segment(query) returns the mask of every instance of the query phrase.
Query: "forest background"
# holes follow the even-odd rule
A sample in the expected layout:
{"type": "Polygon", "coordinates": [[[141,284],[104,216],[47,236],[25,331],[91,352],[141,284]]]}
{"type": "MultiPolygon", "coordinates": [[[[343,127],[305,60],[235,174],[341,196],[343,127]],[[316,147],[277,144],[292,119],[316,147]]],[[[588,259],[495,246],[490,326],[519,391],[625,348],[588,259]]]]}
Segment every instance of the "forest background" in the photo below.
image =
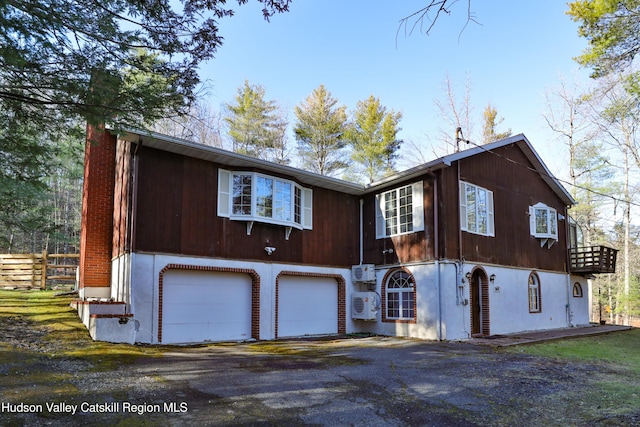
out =
{"type": "MultiPolygon", "coordinates": [[[[71,253],[78,251],[81,205],[84,130],[86,123],[107,124],[116,130],[135,126],[354,181],[372,182],[398,170],[458,150],[457,136],[469,144],[478,145],[511,135],[509,110],[503,119],[490,100],[473,101],[473,74],[461,81],[459,76],[444,75],[441,93],[431,101],[439,128],[426,137],[401,139],[404,111],[387,107],[376,93],[345,106],[321,83],[291,109],[276,99],[269,99],[262,84],[246,80],[219,108],[212,107],[207,96],[207,83],[200,80],[197,67],[214,58],[223,42],[219,24],[236,13],[222,1],[184,0],[179,11],[176,4],[162,1],[144,5],[124,0],[108,0],[99,7],[87,0],[49,0],[34,2],[18,1],[0,2],[0,180],[0,253],[48,252],[71,253]]],[[[589,0],[569,2],[565,19],[579,23],[579,35],[588,41],[588,47],[576,61],[592,71],[591,79],[562,78],[546,91],[543,121],[555,136],[556,149],[563,161],[558,177],[579,203],[570,212],[582,229],[584,246],[605,244],[620,250],[617,273],[598,278],[594,286],[595,313],[618,323],[629,323],[640,314],[640,225],[636,215],[640,202],[635,196],[640,184],[640,145],[637,138],[640,84],[635,58],[640,42],[636,29],[640,23],[640,1],[589,0]]],[[[401,37],[432,37],[447,16],[462,17],[458,37],[463,37],[468,26],[483,25],[474,12],[480,0],[454,1],[423,0],[422,7],[401,20],[397,29],[401,37]]],[[[267,21],[282,13],[290,14],[290,0],[257,0],[267,21]]]]}

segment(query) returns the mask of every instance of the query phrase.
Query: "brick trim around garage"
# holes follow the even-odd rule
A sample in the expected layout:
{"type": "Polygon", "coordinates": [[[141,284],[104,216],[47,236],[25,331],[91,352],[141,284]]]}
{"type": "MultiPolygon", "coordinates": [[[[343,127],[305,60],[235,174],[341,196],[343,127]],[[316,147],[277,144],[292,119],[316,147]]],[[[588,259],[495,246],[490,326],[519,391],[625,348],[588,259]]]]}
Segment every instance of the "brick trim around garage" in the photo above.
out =
{"type": "Polygon", "coordinates": [[[256,271],[252,269],[248,269],[221,267],[204,266],[183,264],[168,264],[159,272],[159,289],[158,293],[159,297],[158,308],[158,342],[162,344],[163,296],[163,279],[164,273],[170,270],[183,270],[196,271],[219,272],[247,274],[252,280],[251,325],[251,337],[257,340],[260,339],[260,277],[256,271]]]}

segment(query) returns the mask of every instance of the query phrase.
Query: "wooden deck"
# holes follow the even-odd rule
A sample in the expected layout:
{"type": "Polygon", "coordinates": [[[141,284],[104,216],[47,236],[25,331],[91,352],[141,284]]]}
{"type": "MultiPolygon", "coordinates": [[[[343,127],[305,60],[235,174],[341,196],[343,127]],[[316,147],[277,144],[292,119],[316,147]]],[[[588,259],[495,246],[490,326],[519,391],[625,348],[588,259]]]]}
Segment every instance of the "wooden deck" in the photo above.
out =
{"type": "Polygon", "coordinates": [[[571,273],[584,274],[592,274],[615,273],[617,256],[617,250],[606,246],[593,246],[589,247],[584,247],[574,248],[570,250],[571,260],[571,273]]]}

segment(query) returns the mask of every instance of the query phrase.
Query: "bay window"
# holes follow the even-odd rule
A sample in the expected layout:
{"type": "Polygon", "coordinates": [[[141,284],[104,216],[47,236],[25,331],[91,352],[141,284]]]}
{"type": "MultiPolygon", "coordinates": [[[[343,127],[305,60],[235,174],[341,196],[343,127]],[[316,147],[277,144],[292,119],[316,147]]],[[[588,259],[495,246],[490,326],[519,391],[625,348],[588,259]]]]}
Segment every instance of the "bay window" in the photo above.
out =
{"type": "Polygon", "coordinates": [[[312,229],[312,190],[300,186],[295,182],[254,172],[244,172],[228,171],[220,169],[218,183],[218,215],[235,220],[254,221],[270,223],[303,229],[312,229]]]}
{"type": "Polygon", "coordinates": [[[531,235],[540,240],[541,246],[547,245],[550,248],[558,239],[558,234],[557,213],[556,209],[550,207],[542,203],[529,207],[530,225],[530,231],[531,235]]]}

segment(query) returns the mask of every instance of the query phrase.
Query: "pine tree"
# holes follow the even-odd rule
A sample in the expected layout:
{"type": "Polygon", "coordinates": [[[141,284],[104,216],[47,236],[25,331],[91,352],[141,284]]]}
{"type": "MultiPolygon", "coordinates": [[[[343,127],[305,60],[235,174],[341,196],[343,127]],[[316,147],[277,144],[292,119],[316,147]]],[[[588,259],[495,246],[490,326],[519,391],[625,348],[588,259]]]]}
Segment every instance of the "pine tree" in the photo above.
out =
{"type": "Polygon", "coordinates": [[[265,89],[260,85],[251,85],[246,80],[244,86],[238,89],[235,103],[225,105],[229,113],[224,120],[228,126],[228,135],[232,142],[233,150],[239,153],[267,160],[276,160],[278,153],[282,152],[284,143],[283,130],[287,125],[275,101],[265,101],[265,89]]]}
{"type": "Polygon", "coordinates": [[[382,106],[379,99],[372,95],[366,100],[358,102],[348,134],[348,138],[352,148],[352,159],[362,167],[364,176],[371,182],[381,178],[395,171],[395,160],[402,141],[397,138],[397,134],[400,130],[398,124],[402,117],[401,112],[387,111],[386,107],[382,106]]]}
{"type": "Polygon", "coordinates": [[[298,106],[294,110],[297,120],[293,130],[298,144],[298,152],[302,160],[303,168],[325,175],[332,175],[347,167],[343,151],[346,145],[344,138],[347,118],[345,106],[337,106],[338,102],[324,86],[320,85],[298,106]]]}
{"type": "Polygon", "coordinates": [[[511,128],[504,132],[497,132],[496,130],[497,126],[503,122],[503,118],[497,119],[497,112],[496,108],[489,103],[485,109],[483,113],[483,128],[482,143],[485,144],[505,138],[509,137],[512,133],[511,128]]]}

